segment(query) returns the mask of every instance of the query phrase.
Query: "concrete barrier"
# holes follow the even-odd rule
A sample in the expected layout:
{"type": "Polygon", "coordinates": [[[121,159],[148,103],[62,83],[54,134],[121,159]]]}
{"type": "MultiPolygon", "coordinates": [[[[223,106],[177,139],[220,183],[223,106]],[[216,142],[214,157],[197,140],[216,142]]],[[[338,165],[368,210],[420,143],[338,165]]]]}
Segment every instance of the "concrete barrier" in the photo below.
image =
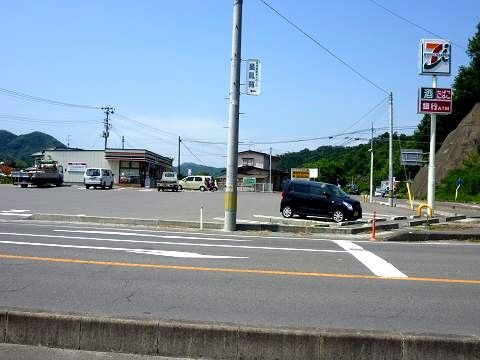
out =
{"type": "Polygon", "coordinates": [[[436,335],[373,331],[281,328],[273,328],[211,323],[170,321],[86,316],[75,314],[58,314],[42,312],[0,309],[0,342],[81,350],[196,358],[246,360],[254,359],[273,360],[315,359],[322,360],[373,360],[377,359],[420,360],[478,360],[480,355],[480,337],[474,336],[436,335]]]}

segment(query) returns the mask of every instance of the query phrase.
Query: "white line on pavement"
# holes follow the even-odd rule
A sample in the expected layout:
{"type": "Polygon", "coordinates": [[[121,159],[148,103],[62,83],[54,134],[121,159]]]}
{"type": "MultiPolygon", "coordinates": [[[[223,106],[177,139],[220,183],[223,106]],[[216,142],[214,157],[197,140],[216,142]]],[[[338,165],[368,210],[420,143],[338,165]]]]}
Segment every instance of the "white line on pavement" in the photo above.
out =
{"type": "Polygon", "coordinates": [[[395,267],[380,257],[376,255],[371,252],[364,249],[362,247],[347,240],[331,240],[335,243],[344,249],[358,260],[377,276],[386,277],[409,277],[400,271],[395,267]]]}
{"type": "Polygon", "coordinates": [[[56,244],[48,243],[36,243],[24,242],[4,241],[0,241],[0,243],[17,245],[36,246],[49,247],[72,248],[79,249],[98,250],[121,251],[130,253],[145,254],[159,256],[171,257],[180,258],[189,258],[212,259],[236,259],[247,258],[245,257],[227,256],[207,255],[196,253],[186,252],[172,251],[156,250],[146,249],[124,248],[97,247],[93,246],[75,245],[56,244]]]}
{"type": "Polygon", "coordinates": [[[344,253],[347,251],[337,250],[325,250],[319,249],[297,248],[275,247],[254,246],[238,245],[211,244],[193,243],[171,242],[136,240],[115,239],[103,238],[78,237],[53,235],[20,233],[0,232],[0,235],[22,236],[27,237],[61,238],[66,239],[113,242],[140,243],[170,245],[201,247],[215,247],[222,248],[245,249],[262,250],[285,251],[311,252],[344,253]]]}
{"type": "Polygon", "coordinates": [[[251,240],[230,239],[226,238],[197,237],[181,235],[167,235],[138,233],[134,232],[110,231],[88,230],[73,230],[57,229],[52,230],[55,232],[80,233],[91,234],[114,235],[130,236],[145,237],[150,237],[170,239],[178,239],[199,240],[220,241],[243,242],[250,242],[251,240]]]}
{"type": "MultiPolygon", "coordinates": [[[[249,220],[237,219],[236,222],[239,223],[255,224],[259,224],[261,222],[259,221],[253,220],[249,220]]],[[[213,220],[217,220],[224,221],[225,218],[223,217],[214,217],[213,220]]]]}

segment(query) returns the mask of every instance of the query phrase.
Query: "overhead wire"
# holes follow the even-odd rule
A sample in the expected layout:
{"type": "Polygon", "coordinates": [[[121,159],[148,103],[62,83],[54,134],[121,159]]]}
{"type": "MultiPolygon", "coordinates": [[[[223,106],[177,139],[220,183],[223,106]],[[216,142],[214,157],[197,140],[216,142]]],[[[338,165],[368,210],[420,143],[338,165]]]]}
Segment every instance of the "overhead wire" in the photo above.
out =
{"type": "Polygon", "coordinates": [[[186,144],[182,143],[182,146],[196,159],[204,165],[206,166],[206,165],[197,155],[192,152],[186,144]]]}
{"type": "Polygon", "coordinates": [[[99,123],[103,120],[64,120],[42,119],[29,117],[25,116],[9,114],[0,114],[0,119],[7,119],[11,121],[38,123],[46,125],[59,125],[63,124],[68,125],[80,125],[88,123],[88,124],[95,123],[99,123]]]}
{"type": "MultiPolygon", "coordinates": [[[[446,40],[446,38],[440,35],[435,33],[424,27],[414,22],[395,12],[374,0],[367,0],[369,1],[378,7],[384,10],[392,15],[413,26],[434,36],[441,39],[446,40]]],[[[453,45],[458,47],[464,50],[468,50],[465,47],[457,43],[451,41],[452,45],[453,45]]]]}
{"type": "Polygon", "coordinates": [[[270,4],[264,0],[258,0],[275,13],[290,25],[306,37],[312,41],[330,55],[354,73],[366,81],[379,90],[386,94],[389,94],[389,92],[373,81],[356,69],[354,67],[338,56],[332,51],[322,44],[316,39],[305,31],[291,20],[281,13],[270,4]]]}
{"type": "Polygon", "coordinates": [[[65,102],[31,95],[24,93],[3,88],[0,88],[0,94],[3,95],[12,97],[24,100],[39,102],[46,103],[52,105],[79,108],[89,109],[96,110],[101,110],[101,107],[95,106],[78,104],[65,102]]]}

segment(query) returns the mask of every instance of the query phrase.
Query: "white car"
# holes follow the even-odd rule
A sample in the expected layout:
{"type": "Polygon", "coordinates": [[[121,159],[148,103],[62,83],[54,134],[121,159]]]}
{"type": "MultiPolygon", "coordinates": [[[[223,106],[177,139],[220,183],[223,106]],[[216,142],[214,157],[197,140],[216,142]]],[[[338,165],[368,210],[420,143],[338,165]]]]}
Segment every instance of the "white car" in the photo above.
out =
{"type": "Polygon", "coordinates": [[[192,190],[197,190],[204,191],[208,190],[208,189],[205,182],[206,178],[209,182],[211,180],[211,176],[208,176],[199,175],[195,176],[189,176],[179,181],[179,190],[185,189],[192,190]]]}
{"type": "Polygon", "coordinates": [[[104,189],[107,187],[111,189],[113,188],[114,180],[114,175],[110,169],[100,168],[86,168],[84,175],[84,184],[87,190],[92,186],[95,190],[98,186],[104,189]]]}

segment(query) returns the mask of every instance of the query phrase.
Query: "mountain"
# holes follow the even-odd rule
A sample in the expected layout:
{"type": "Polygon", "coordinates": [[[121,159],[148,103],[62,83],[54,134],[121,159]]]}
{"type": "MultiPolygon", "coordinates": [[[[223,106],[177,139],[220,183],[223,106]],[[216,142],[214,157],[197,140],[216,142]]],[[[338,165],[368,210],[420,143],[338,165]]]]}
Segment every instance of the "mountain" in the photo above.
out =
{"type": "MultiPolygon", "coordinates": [[[[191,169],[191,174],[194,175],[205,175],[220,176],[225,168],[219,168],[202,165],[197,164],[189,162],[185,163],[182,163],[180,166],[181,169],[180,174],[184,176],[188,176],[188,169],[191,169]]],[[[177,167],[173,167],[173,171],[177,171],[177,167]]]]}
{"type": "Polygon", "coordinates": [[[53,137],[47,134],[38,131],[18,136],[5,130],[0,130],[0,161],[11,161],[15,162],[17,166],[21,167],[33,164],[33,160],[30,155],[47,148],[64,147],[66,146],[53,137]]]}

